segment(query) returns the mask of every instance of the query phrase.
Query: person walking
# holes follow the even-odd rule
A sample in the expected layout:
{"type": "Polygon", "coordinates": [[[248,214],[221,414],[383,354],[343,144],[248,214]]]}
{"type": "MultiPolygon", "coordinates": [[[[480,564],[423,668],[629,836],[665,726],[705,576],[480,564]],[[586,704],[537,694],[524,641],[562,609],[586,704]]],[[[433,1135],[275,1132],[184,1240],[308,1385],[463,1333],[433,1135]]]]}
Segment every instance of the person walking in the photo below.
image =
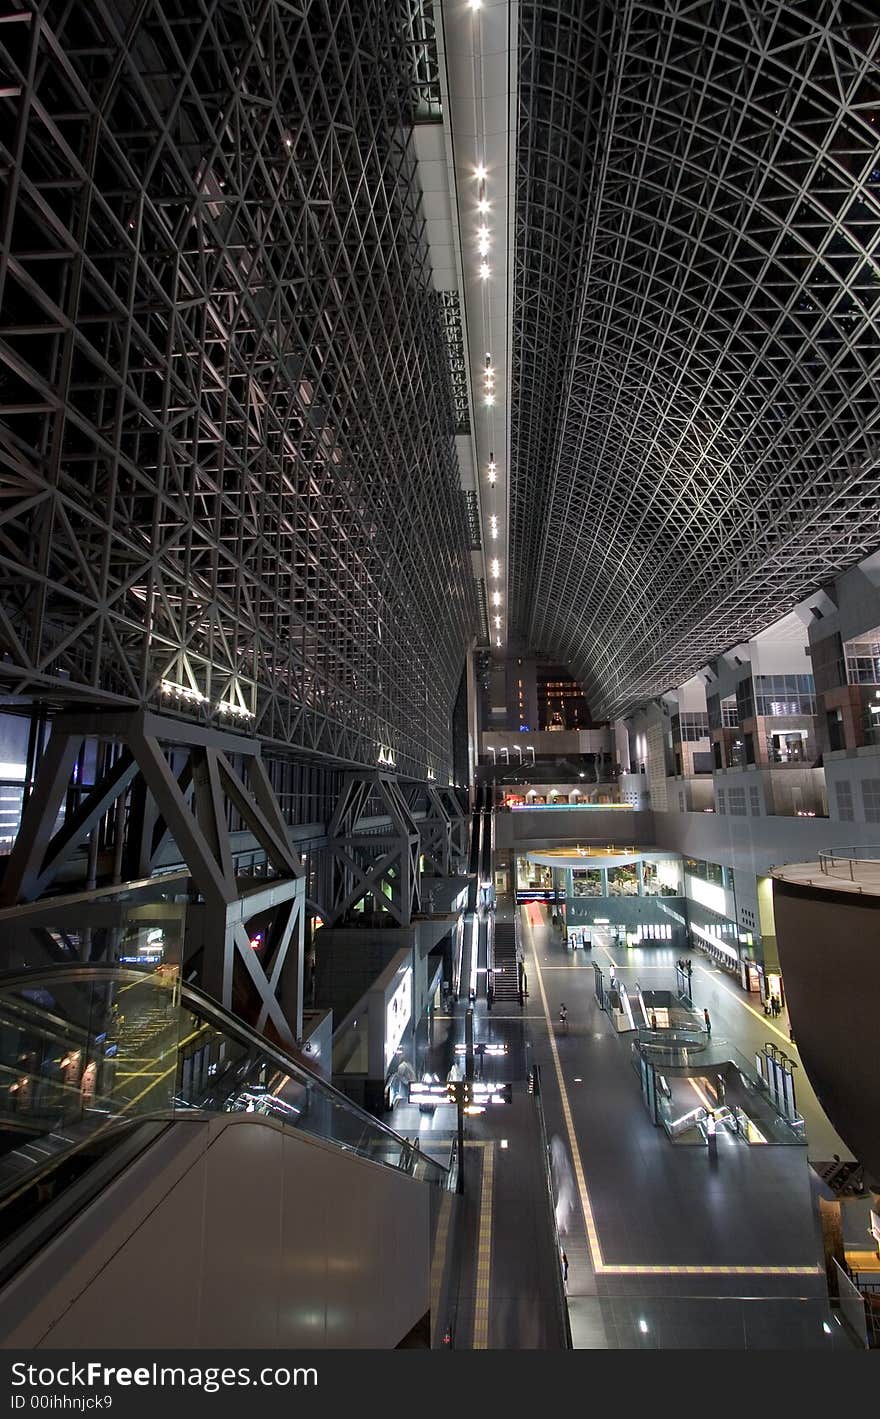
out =
{"type": "Polygon", "coordinates": [[[564,1003],[561,1003],[559,1010],[559,1020],[562,1027],[567,1031],[568,1011],[564,1003]]]}
{"type": "Polygon", "coordinates": [[[707,1008],[704,1008],[704,1019],[707,1036],[711,1037],[712,1030],[711,1029],[711,1021],[709,1012],[707,1008]]]}
{"type": "Polygon", "coordinates": [[[560,1254],[562,1270],[563,1282],[567,1284],[568,1270],[569,1265],[567,1255],[564,1249],[560,1248],[560,1254]]]}

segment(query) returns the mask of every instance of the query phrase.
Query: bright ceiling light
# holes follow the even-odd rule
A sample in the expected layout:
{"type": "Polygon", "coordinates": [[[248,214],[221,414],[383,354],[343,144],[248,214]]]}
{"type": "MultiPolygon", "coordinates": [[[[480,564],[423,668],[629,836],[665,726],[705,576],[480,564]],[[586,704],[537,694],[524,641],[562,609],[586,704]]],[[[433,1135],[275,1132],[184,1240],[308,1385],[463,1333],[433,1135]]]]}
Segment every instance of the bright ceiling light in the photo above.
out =
{"type": "Polygon", "coordinates": [[[474,176],[476,180],[481,181],[485,180],[487,173],[486,167],[479,163],[474,170],[474,176]]]}
{"type": "Polygon", "coordinates": [[[481,8],[482,0],[467,0],[468,7],[475,11],[481,8]]]}
{"type": "Polygon", "coordinates": [[[500,606],[501,602],[501,594],[499,591],[495,591],[492,595],[492,601],[494,606],[500,606]]]}
{"type": "Polygon", "coordinates": [[[491,407],[495,401],[495,396],[491,393],[487,393],[484,397],[484,402],[487,407],[491,407]]]}
{"type": "Polygon", "coordinates": [[[490,274],[490,269],[487,263],[483,262],[479,268],[479,277],[484,280],[489,278],[490,274]]]}
{"type": "Polygon", "coordinates": [[[490,567],[492,577],[500,577],[500,560],[496,558],[491,561],[490,567]]]}
{"type": "Polygon", "coordinates": [[[501,624],[501,617],[496,615],[494,618],[494,622],[496,627],[500,628],[501,624]]]}
{"type": "Polygon", "coordinates": [[[477,207],[478,211],[482,213],[488,213],[490,209],[490,205],[487,199],[484,198],[479,200],[477,207]]]}
{"type": "Polygon", "coordinates": [[[499,647],[501,646],[502,642],[500,637],[499,636],[496,640],[496,646],[499,647]]]}

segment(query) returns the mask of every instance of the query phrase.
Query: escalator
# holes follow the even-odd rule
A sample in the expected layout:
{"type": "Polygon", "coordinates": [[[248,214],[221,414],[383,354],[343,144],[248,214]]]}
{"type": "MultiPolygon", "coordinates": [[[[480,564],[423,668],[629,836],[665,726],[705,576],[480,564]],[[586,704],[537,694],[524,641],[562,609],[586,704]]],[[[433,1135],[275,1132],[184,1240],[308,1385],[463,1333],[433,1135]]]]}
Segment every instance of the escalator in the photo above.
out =
{"type": "Polygon", "coordinates": [[[221,1114],[258,1114],[282,1127],[441,1189],[447,1185],[447,1170],[311,1072],[306,1062],[272,1044],[196,989],[171,976],[111,966],[70,965],[0,976],[0,1287],[57,1234],[122,1171],[182,1120],[199,1121],[221,1114]]]}

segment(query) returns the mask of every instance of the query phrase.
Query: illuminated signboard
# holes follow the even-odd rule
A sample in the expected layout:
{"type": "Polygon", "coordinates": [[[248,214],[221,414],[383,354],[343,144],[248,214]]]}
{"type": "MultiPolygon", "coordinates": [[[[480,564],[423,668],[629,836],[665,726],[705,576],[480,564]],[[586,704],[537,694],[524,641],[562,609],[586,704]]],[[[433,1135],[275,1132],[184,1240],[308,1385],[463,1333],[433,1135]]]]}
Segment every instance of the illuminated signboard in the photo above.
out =
{"type": "Polygon", "coordinates": [[[412,1014],[412,996],[413,974],[410,966],[404,973],[386,1007],[385,1038],[385,1067],[387,1071],[394,1057],[412,1014]]]}

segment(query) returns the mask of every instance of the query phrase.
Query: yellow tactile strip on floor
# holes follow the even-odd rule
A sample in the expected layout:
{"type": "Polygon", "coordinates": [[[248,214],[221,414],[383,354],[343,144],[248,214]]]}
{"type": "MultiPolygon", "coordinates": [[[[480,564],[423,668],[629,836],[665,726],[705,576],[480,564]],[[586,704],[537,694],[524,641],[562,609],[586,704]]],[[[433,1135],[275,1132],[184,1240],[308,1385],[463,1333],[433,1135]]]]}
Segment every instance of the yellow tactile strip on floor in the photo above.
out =
{"type": "Polygon", "coordinates": [[[475,1290],[473,1349],[488,1349],[488,1337],[492,1238],[492,1215],[494,1184],[494,1143],[488,1142],[482,1145],[482,1169],[480,1203],[480,1217],[475,1290]]]}

